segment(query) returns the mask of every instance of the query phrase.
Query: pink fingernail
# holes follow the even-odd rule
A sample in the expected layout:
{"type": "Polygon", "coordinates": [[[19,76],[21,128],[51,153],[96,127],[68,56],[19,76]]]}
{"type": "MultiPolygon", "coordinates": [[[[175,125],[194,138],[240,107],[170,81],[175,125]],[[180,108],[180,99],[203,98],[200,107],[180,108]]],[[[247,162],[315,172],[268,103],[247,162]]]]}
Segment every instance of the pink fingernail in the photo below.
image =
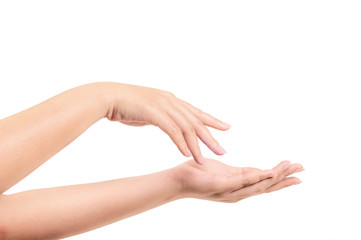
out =
{"type": "Polygon", "coordinates": [[[301,180],[297,180],[293,185],[296,185],[301,183],[302,181],[301,180]]]}
{"type": "Polygon", "coordinates": [[[203,165],[207,163],[206,162],[204,158],[203,157],[199,157],[198,162],[199,160],[199,164],[203,165]]]}
{"type": "Polygon", "coordinates": [[[294,173],[304,171],[304,168],[302,167],[298,168],[294,171],[296,172],[294,173]]]}
{"type": "Polygon", "coordinates": [[[187,157],[191,157],[192,154],[191,153],[189,149],[188,148],[185,152],[185,153],[187,157]]]}
{"type": "Polygon", "coordinates": [[[232,126],[230,124],[223,122],[223,126],[225,126],[227,128],[231,128],[232,126]]]}
{"type": "Polygon", "coordinates": [[[221,146],[219,145],[217,146],[216,147],[216,153],[222,155],[226,153],[225,149],[221,146]]]}

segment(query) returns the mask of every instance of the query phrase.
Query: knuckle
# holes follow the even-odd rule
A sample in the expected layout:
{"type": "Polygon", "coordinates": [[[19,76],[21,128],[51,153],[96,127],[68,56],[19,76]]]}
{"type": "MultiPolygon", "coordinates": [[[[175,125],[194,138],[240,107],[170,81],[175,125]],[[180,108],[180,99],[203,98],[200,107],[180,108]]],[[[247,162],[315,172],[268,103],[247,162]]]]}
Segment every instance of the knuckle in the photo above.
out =
{"type": "Polygon", "coordinates": [[[209,136],[211,135],[207,128],[205,126],[203,122],[198,119],[196,120],[195,121],[193,125],[197,132],[203,133],[204,135],[209,136]]]}
{"type": "Polygon", "coordinates": [[[204,129],[204,124],[201,120],[197,118],[195,121],[195,126],[202,127],[200,128],[204,129]]]}
{"type": "Polygon", "coordinates": [[[174,126],[169,127],[168,132],[171,136],[175,136],[180,134],[180,131],[178,127],[173,125],[174,126]]]}
{"type": "Polygon", "coordinates": [[[196,136],[195,135],[195,129],[190,124],[186,123],[185,122],[182,128],[182,133],[190,137],[196,136]]]}

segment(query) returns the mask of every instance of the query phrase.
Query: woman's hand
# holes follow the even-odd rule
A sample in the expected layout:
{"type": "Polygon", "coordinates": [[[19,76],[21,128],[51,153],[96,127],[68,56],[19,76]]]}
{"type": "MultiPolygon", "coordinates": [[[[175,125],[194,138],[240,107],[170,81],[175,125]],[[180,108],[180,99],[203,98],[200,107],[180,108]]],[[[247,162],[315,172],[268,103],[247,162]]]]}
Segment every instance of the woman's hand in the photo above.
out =
{"type": "Polygon", "coordinates": [[[303,170],[302,164],[292,164],[288,161],[283,161],[271,170],[262,170],[255,168],[243,167],[245,168],[233,167],[212,159],[207,159],[207,165],[199,165],[194,163],[194,161],[188,161],[178,166],[174,170],[174,174],[176,181],[180,183],[181,187],[181,197],[189,197],[209,200],[223,202],[237,202],[241,200],[256,195],[276,191],[292,185],[299,184],[300,180],[295,177],[287,177],[290,175],[303,170]]]}
{"type": "Polygon", "coordinates": [[[125,84],[115,83],[99,83],[105,85],[106,89],[105,93],[109,96],[109,109],[106,117],[112,121],[118,121],[122,123],[134,126],[141,126],[150,124],[157,126],[169,135],[172,140],[183,154],[188,157],[192,155],[197,163],[202,164],[206,161],[202,155],[198,143],[198,138],[212,150],[215,154],[220,155],[224,154],[225,150],[221,146],[213,137],[206,126],[221,130],[228,130],[231,126],[223,122],[179,99],[169,92],[151,88],[125,84]]]}

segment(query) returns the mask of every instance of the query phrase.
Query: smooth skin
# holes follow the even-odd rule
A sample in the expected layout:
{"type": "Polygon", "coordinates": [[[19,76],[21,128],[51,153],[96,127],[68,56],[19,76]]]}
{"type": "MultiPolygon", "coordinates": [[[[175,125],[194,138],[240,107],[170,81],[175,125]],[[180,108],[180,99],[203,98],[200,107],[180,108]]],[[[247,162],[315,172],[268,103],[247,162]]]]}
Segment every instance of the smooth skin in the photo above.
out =
{"type": "Polygon", "coordinates": [[[224,150],[210,134],[205,126],[209,126],[222,130],[228,130],[229,126],[167,92],[155,89],[117,83],[93,83],[69,90],[29,109],[0,121],[0,193],[4,192],[70,143],[95,122],[105,117],[113,121],[118,121],[129,125],[138,126],[151,124],[159,127],[168,134],[183,154],[187,156],[193,155],[194,159],[173,168],[149,175],[114,180],[103,182],[28,191],[9,195],[0,194],[0,239],[57,239],[85,232],[137,214],[174,200],[185,198],[194,198],[224,202],[235,202],[258,194],[275,191],[301,182],[298,178],[288,176],[303,170],[302,166],[285,161],[270,170],[262,170],[254,168],[242,168],[229,166],[215,160],[202,158],[196,139],[200,139],[217,154],[223,154],[224,150]]]}
{"type": "Polygon", "coordinates": [[[208,147],[218,155],[222,155],[225,151],[212,136],[206,126],[212,127],[221,130],[228,130],[230,126],[179,99],[172,94],[161,90],[125,84],[106,82],[99,82],[85,85],[71,89],[31,108],[7,118],[0,120],[0,194],[22,179],[70,143],[96,122],[105,117],[112,121],[116,121],[134,126],[139,126],[151,124],[157,126],[170,136],[181,152],[189,158],[192,154],[197,163],[204,164],[204,159],[199,148],[197,138],[201,139],[208,147]]]}

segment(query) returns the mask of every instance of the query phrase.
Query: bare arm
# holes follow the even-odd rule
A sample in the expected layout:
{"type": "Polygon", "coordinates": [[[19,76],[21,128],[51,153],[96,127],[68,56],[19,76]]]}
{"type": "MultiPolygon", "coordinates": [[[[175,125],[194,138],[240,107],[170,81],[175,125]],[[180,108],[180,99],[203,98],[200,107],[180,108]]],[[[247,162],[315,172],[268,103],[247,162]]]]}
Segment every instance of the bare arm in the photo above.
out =
{"type": "Polygon", "coordinates": [[[51,157],[70,143],[94,123],[106,115],[106,108],[105,101],[101,92],[94,83],[84,86],[75,88],[60,94],[44,102],[24,111],[4,119],[0,120],[0,193],[5,191],[30,173],[51,157]]]}
{"type": "Polygon", "coordinates": [[[0,240],[23,239],[57,239],[81,233],[134,215],[177,199],[189,197],[224,202],[235,202],[254,195],[277,190],[299,183],[297,178],[287,176],[303,169],[301,165],[282,162],[273,169],[264,171],[253,168],[244,168],[232,167],[208,158],[206,166],[197,164],[192,160],[171,169],[148,175],[96,183],[45,189],[35,190],[9,195],[0,196],[0,240]]]}
{"type": "Polygon", "coordinates": [[[96,83],[78,87],[65,92],[29,109],[0,121],[0,193],[4,192],[31,172],[71,142],[95,122],[104,117],[130,125],[139,126],[150,124],[156,125],[166,132],[184,155],[188,156],[193,155],[195,159],[169,170],[145,176],[88,184],[47,189],[34,190],[10,195],[0,195],[0,239],[51,239],[69,236],[93,229],[139,213],[179,198],[190,197],[225,202],[235,202],[253,195],[276,190],[299,183],[299,179],[285,177],[302,168],[296,164],[285,168],[286,163],[282,163],[271,171],[263,171],[252,168],[237,168],[228,166],[209,158],[206,165],[199,165],[205,161],[200,152],[196,138],[200,139],[214,152],[220,155],[224,153],[223,149],[210,134],[206,125],[221,130],[227,130],[229,126],[185,102],[166,92],[160,90],[116,83],[96,83]]]}
{"type": "Polygon", "coordinates": [[[174,199],[176,195],[174,183],[170,178],[170,170],[149,175],[87,184],[86,184],[28,191],[11,195],[4,195],[0,197],[0,239],[57,239],[85,232],[139,213],[163,204],[174,199]]]}
{"type": "Polygon", "coordinates": [[[222,130],[227,130],[229,126],[174,96],[170,93],[155,89],[125,84],[104,82],[88,84],[71,89],[31,108],[7,118],[0,120],[0,193],[4,192],[38,167],[71,142],[97,121],[105,117],[113,121],[118,121],[129,125],[138,126],[151,124],[159,127],[166,132],[184,155],[189,156],[193,155],[197,162],[201,163],[204,161],[199,149],[197,138],[201,139],[205,144],[217,154],[222,155],[225,151],[210,134],[205,126],[210,126],[222,130]]]}

